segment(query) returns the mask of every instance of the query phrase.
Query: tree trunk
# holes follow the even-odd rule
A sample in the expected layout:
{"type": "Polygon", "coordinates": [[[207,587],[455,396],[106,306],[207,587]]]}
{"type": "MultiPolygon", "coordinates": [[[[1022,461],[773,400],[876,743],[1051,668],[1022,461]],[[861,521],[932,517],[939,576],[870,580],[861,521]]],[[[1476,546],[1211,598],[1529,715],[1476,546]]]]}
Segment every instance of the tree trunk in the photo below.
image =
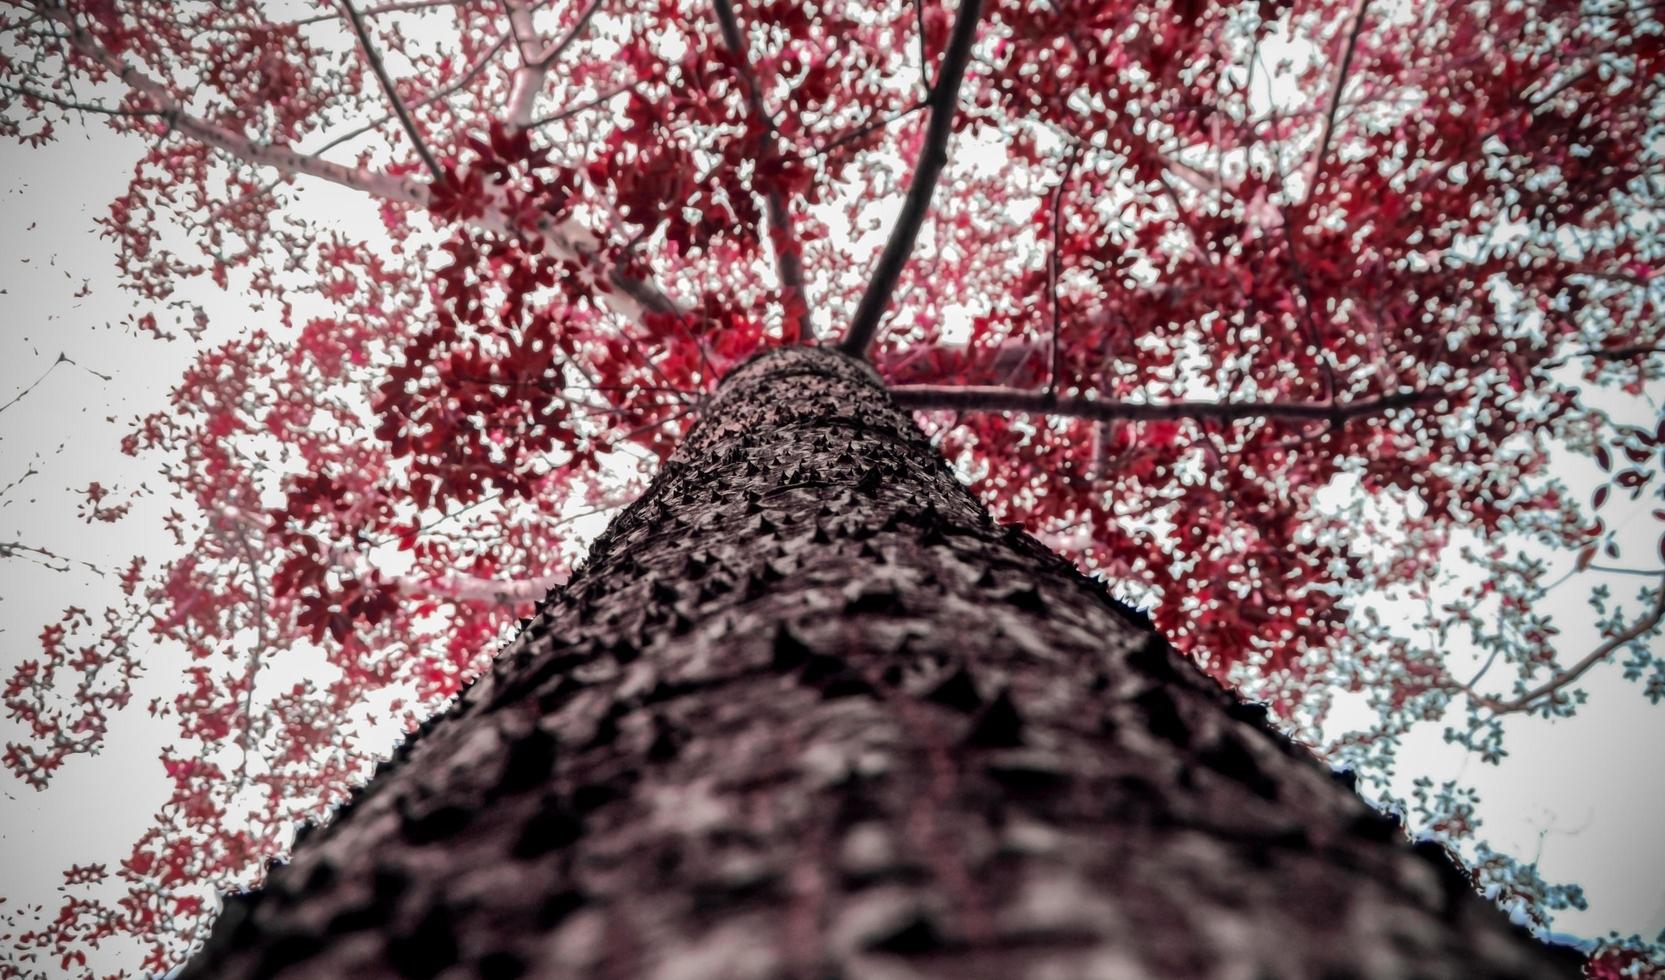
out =
{"type": "Polygon", "coordinates": [[[775,350],[734,371],[647,493],[611,523],[568,588],[555,592],[483,679],[325,827],[306,838],[260,892],[232,898],[188,976],[746,978],[1539,977],[1575,975],[1578,956],[1535,943],[1475,893],[1436,845],[1412,846],[1322,765],[1182,660],[1138,617],[1018,528],[996,526],[863,365],[825,349],[775,350]]]}

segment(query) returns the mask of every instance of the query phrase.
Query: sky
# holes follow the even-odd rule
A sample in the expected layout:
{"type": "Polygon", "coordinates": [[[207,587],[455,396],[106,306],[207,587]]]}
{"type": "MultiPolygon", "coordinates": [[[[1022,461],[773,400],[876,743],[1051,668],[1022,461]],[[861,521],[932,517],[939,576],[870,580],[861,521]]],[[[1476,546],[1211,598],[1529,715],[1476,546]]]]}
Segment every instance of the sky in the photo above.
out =
{"type": "MultiPolygon", "coordinates": [[[[0,498],[0,540],[45,548],[71,561],[63,572],[17,556],[0,560],[0,676],[38,651],[37,633],[71,604],[99,610],[117,594],[113,572],[138,553],[162,561],[176,551],[159,518],[176,504],[155,476],[156,459],[121,456],[116,447],[131,418],[159,408],[196,348],[187,340],[167,344],[123,328],[133,300],[118,288],[109,243],[98,240],[93,221],[123,188],[139,147],[101,130],[62,127],[60,141],[40,150],[0,145],[0,405],[0,482],[20,481],[0,498]],[[87,524],[76,518],[77,492],[94,480],[115,489],[121,501],[134,492],[132,514],[116,524],[87,524]]],[[[1406,745],[1398,785],[1424,774],[1438,781],[1459,777],[1482,790],[1483,835],[1500,851],[1537,860],[1546,879],[1582,883],[1591,909],[1559,917],[1557,931],[1590,937],[1612,930],[1652,937],[1665,929],[1665,769],[1649,751],[1665,739],[1665,706],[1651,708],[1615,668],[1589,676],[1590,701],[1575,719],[1551,724],[1525,719],[1510,723],[1508,760],[1494,768],[1442,744],[1438,725],[1427,726],[1406,745]]],[[[184,656],[177,649],[151,648],[142,653],[148,669],[133,708],[116,716],[103,754],[72,759],[43,794],[0,772],[0,892],[12,908],[37,902],[54,909],[61,871],[72,863],[119,862],[168,792],[157,755],[171,732],[141,709],[152,694],[171,692],[184,656]]],[[[301,208],[345,228],[373,235],[375,213],[358,197],[315,182],[302,184],[301,208]]],[[[209,311],[208,343],[274,319],[204,282],[187,298],[209,311]]],[[[1558,594],[1558,619],[1568,631],[1569,657],[1578,656],[1594,642],[1583,591],[1575,587],[1558,594]]],[[[1651,418],[1656,408],[1639,400],[1620,409],[1651,418]]],[[[0,721],[0,741],[17,738],[16,724],[0,721]]],[[[122,963],[120,948],[106,952],[112,964],[122,963]]],[[[1615,592],[1634,589],[1631,581],[1616,581],[1615,592]]],[[[279,669],[306,669],[299,659],[279,669]]]]}

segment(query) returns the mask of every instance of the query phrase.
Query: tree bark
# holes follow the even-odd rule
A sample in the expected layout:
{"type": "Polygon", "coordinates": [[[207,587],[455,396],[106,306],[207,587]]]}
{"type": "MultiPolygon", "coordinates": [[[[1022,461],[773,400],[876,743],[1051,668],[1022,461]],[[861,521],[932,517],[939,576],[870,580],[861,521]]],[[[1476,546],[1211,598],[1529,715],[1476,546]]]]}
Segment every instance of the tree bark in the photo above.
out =
{"type": "Polygon", "coordinates": [[[233,897],[187,976],[699,978],[1050,978],[1547,977],[1576,975],[1578,956],[1534,941],[1476,894],[1436,845],[1413,846],[1320,763],[1170,650],[1146,622],[1018,528],[996,526],[864,365],[825,348],[775,350],[735,370],[647,492],[612,523],[567,588],[555,591],[489,671],[254,893],[233,897]]]}

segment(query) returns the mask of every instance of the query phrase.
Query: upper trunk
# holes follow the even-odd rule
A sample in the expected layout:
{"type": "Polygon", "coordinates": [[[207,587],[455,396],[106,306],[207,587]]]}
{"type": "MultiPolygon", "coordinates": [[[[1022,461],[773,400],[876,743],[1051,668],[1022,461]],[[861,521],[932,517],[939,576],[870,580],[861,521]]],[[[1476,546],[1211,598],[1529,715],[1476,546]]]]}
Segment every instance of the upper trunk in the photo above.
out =
{"type": "Polygon", "coordinates": [[[1015,527],[996,526],[863,365],[822,349],[772,351],[735,371],[647,492],[609,526],[568,588],[553,594],[485,678],[253,895],[231,900],[192,975],[659,977],[681,980],[765,977],[1536,977],[1574,974],[1577,957],[1538,946],[1479,898],[1437,847],[1414,847],[1307,753],[1265,727],[1261,712],[1235,703],[1091,581],[1015,527]]]}

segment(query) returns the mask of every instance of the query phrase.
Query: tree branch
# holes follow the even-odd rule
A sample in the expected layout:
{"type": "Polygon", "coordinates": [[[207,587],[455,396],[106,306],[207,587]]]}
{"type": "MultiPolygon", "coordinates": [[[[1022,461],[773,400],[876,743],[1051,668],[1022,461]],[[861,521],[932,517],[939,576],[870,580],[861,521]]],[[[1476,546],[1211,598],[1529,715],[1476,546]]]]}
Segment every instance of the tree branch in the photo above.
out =
{"type": "Polygon", "coordinates": [[[1557,674],[1548,681],[1512,699],[1503,699],[1476,693],[1472,688],[1473,681],[1462,689],[1471,700],[1497,714],[1505,714],[1531,710],[1541,698],[1554,694],[1575,681],[1593,667],[1607,659],[1615,651],[1645,635],[1665,619],[1665,576],[1662,576],[1658,593],[1650,610],[1628,628],[1610,638],[1571,667],[1557,674]]]}
{"type": "Polygon", "coordinates": [[[358,11],[351,0],[340,0],[347,13],[362,50],[401,124],[422,160],[437,184],[443,184],[446,178],[418,128],[410,112],[399,95],[374,45],[363,17],[358,11]]]}
{"type": "MultiPolygon", "coordinates": [[[[447,98],[471,84],[510,37],[506,32],[497,36],[465,71],[449,84],[430,91],[421,98],[408,104],[413,111],[447,98]]],[[[390,111],[378,117],[329,139],[309,152],[310,157],[320,158],[324,152],[374,130],[397,117],[390,111]]],[[[270,180],[257,190],[234,201],[228,201],[213,212],[201,223],[210,226],[226,214],[250,205],[268,195],[285,179],[281,175],[270,180]]]]}
{"type": "Polygon", "coordinates": [[[563,37],[543,51],[538,51],[531,9],[524,0],[505,0],[511,27],[521,54],[522,64],[515,70],[507,103],[505,122],[512,130],[530,127],[537,96],[551,67],[580,36],[602,4],[602,0],[592,0],[563,37]]]}
{"type": "Polygon", "coordinates": [[[0,406],[0,413],[3,413],[27,396],[55,372],[60,365],[66,364],[83,369],[106,381],[110,380],[109,376],[103,375],[86,368],[67,356],[64,352],[60,351],[56,359],[32,382],[18,391],[16,395],[0,406]]]}
{"type": "Polygon", "coordinates": [[[1655,354],[1665,353],[1665,345],[1645,344],[1636,344],[1609,348],[1592,347],[1570,352],[1564,356],[1542,363],[1541,370],[1553,370],[1564,366],[1575,358],[1586,357],[1601,361],[1619,361],[1645,357],[1655,354]]]}
{"type": "Polygon", "coordinates": [[[241,521],[236,528],[238,547],[244,557],[255,590],[254,617],[256,632],[255,644],[245,674],[245,687],[243,703],[243,731],[240,739],[242,752],[238,771],[240,780],[246,778],[250,753],[254,740],[254,698],[257,681],[269,643],[269,636],[264,581],[261,575],[260,564],[248,540],[248,531],[253,530],[263,534],[262,530],[241,521]]]}
{"type": "Polygon", "coordinates": [[[934,88],[929,65],[925,20],[922,0],[913,0],[913,4],[915,15],[920,65],[921,84],[924,95],[928,100],[934,88]]]}
{"type": "MultiPolygon", "coordinates": [[[[406,594],[431,596],[459,601],[486,601],[504,603],[534,602],[543,599],[548,590],[565,582],[560,576],[546,576],[515,580],[490,579],[459,572],[430,576],[406,574],[386,575],[365,554],[332,547],[329,558],[342,569],[358,577],[371,577],[406,594]]],[[[220,507],[220,523],[227,528],[261,529],[265,525],[247,511],[231,505],[220,507]]],[[[459,511],[440,519],[449,519],[464,511],[459,511]]],[[[567,519],[562,519],[555,524],[565,523],[567,519]]]]}
{"type": "Polygon", "coordinates": [[[899,216],[839,349],[848,355],[864,359],[879,329],[880,321],[927,214],[937,180],[947,161],[947,148],[963,76],[977,32],[980,0],[962,0],[944,57],[929,99],[930,117],[921,151],[899,216]]]}
{"type": "MultiPolygon", "coordinates": [[[[417,181],[328,162],[284,144],[262,143],[186,112],[180,102],[159,82],[107,50],[77,25],[71,15],[60,8],[46,7],[42,12],[68,30],[68,40],[76,51],[105,68],[156,108],[171,129],[248,163],[273,168],[285,174],[316,177],[367,194],[380,200],[426,209],[430,200],[430,186],[417,181]]],[[[590,278],[601,301],[615,312],[638,320],[647,312],[680,314],[681,307],[653,282],[629,275],[619,268],[597,272],[599,244],[591,232],[571,220],[557,222],[546,217],[535,228],[555,254],[578,265],[590,278]]],[[[491,233],[508,234],[516,232],[501,213],[490,212],[470,224],[491,233]]]]}
{"type": "MultiPolygon", "coordinates": [[[[363,14],[369,18],[389,13],[405,12],[442,7],[461,7],[464,0],[407,0],[407,2],[394,2],[381,4],[367,9],[363,14]]],[[[283,26],[307,26],[336,19],[337,14],[319,14],[285,23],[283,26]]]]}
{"type": "Polygon", "coordinates": [[[363,554],[342,551],[332,555],[341,568],[358,577],[371,577],[403,594],[461,601],[474,601],[512,604],[541,601],[550,589],[565,582],[560,576],[546,576],[515,580],[489,579],[461,572],[451,572],[434,576],[407,574],[387,575],[363,554]]]}
{"type": "Polygon", "coordinates": [[[916,410],[988,411],[1049,415],[1103,421],[1123,420],[1136,421],[1198,419],[1229,421],[1257,418],[1328,422],[1337,425],[1353,419],[1386,413],[1425,401],[1438,391],[1415,391],[1342,403],[1312,403],[1256,401],[1184,401],[1157,403],[1059,396],[1047,392],[991,386],[904,385],[891,388],[891,396],[899,407],[916,410]]]}
{"type": "Polygon", "coordinates": [[[538,59],[534,46],[535,32],[531,11],[523,0],[505,0],[512,32],[521,56],[521,65],[514,71],[505,111],[505,123],[511,129],[525,128],[531,121],[537,95],[547,74],[546,69],[537,63],[538,59]]]}
{"type": "Polygon", "coordinates": [[[162,84],[105,49],[76,23],[71,15],[61,8],[47,7],[44,13],[69,31],[67,40],[77,52],[102,66],[155,108],[155,114],[165,120],[170,128],[239,159],[296,175],[312,176],[389,201],[420,207],[427,205],[427,188],[415,181],[383,175],[318,159],[285,144],[259,142],[186,112],[181,104],[162,84]]]}
{"type": "Polygon", "coordinates": [[[1621,574],[1643,576],[1655,576],[1661,574],[1661,569],[1640,569],[1603,565],[1593,563],[1587,566],[1587,570],[1611,574],[1621,574]]]}
{"type": "Polygon", "coordinates": [[[600,9],[603,0],[593,0],[562,39],[552,45],[543,53],[536,58],[536,64],[541,68],[546,70],[552,66],[568,48],[572,44],[580,37],[595,13],[600,9]]]}
{"type": "Polygon", "coordinates": [[[1610,348],[1591,348],[1581,352],[1581,355],[1603,360],[1620,360],[1660,353],[1665,353],[1665,346],[1646,344],[1640,344],[1610,348]]]}
{"type": "MultiPolygon", "coordinates": [[[[784,328],[789,341],[813,342],[815,338],[809,318],[809,304],[804,282],[800,248],[787,202],[779,186],[769,186],[764,193],[770,232],[769,236],[782,288],[786,322],[784,328]]],[[[713,9],[725,44],[736,57],[749,111],[760,128],[760,167],[776,157],[777,151],[772,125],[763,104],[760,84],[751,67],[745,43],[730,0],[713,0],[713,9]]]]}
{"type": "Polygon", "coordinates": [[[569,105],[568,107],[530,122],[525,128],[535,130],[567,119],[602,106],[619,95],[634,91],[642,84],[639,80],[604,91],[591,99],[569,105]]]}
{"type": "Polygon", "coordinates": [[[1368,0],[1356,0],[1352,13],[1348,36],[1345,41],[1342,56],[1331,89],[1325,114],[1321,124],[1319,144],[1311,168],[1311,173],[1304,195],[1311,196],[1323,171],[1334,130],[1337,114],[1348,75],[1362,29],[1368,0]]]}
{"type": "Polygon", "coordinates": [[[513,581],[487,579],[462,573],[450,573],[434,578],[406,575],[394,576],[381,580],[393,585],[402,593],[412,595],[424,595],[457,601],[474,601],[513,604],[542,601],[551,589],[563,583],[564,579],[556,576],[549,576],[513,581]]]}
{"type": "MultiPolygon", "coordinates": [[[[461,74],[449,84],[430,91],[421,98],[408,104],[412,112],[445,99],[468,86],[476,79],[509,38],[508,33],[498,35],[484,50],[482,54],[461,74]]],[[[366,123],[332,138],[311,151],[312,156],[318,156],[330,149],[375,129],[396,118],[396,113],[390,111],[366,123]]]]}
{"type": "Polygon", "coordinates": [[[928,107],[929,102],[921,101],[889,115],[861,125],[832,139],[826,144],[807,154],[806,158],[811,159],[823,156],[835,150],[924,108],[928,107]]]}
{"type": "Polygon", "coordinates": [[[1069,179],[1078,159],[1078,154],[1072,149],[1067,158],[1065,168],[1053,193],[1051,204],[1051,246],[1048,262],[1048,284],[1050,296],[1049,319],[1050,348],[1050,362],[1047,389],[1048,393],[1055,393],[1058,387],[1060,357],[1059,342],[1059,329],[1060,323],[1058,289],[1060,274],[1060,233],[1061,203],[1069,179]]]}
{"type": "Polygon", "coordinates": [[[68,110],[93,113],[112,116],[136,118],[152,117],[162,114],[155,110],[136,110],[80,101],[5,83],[0,83],[0,91],[11,93],[21,98],[51,105],[68,110]]]}
{"type": "Polygon", "coordinates": [[[96,564],[79,559],[70,558],[46,549],[14,541],[12,542],[0,542],[0,559],[19,557],[27,559],[51,571],[61,573],[70,571],[72,566],[79,565],[102,577],[106,575],[106,571],[96,564]],[[62,564],[52,564],[57,561],[62,564]]]}

